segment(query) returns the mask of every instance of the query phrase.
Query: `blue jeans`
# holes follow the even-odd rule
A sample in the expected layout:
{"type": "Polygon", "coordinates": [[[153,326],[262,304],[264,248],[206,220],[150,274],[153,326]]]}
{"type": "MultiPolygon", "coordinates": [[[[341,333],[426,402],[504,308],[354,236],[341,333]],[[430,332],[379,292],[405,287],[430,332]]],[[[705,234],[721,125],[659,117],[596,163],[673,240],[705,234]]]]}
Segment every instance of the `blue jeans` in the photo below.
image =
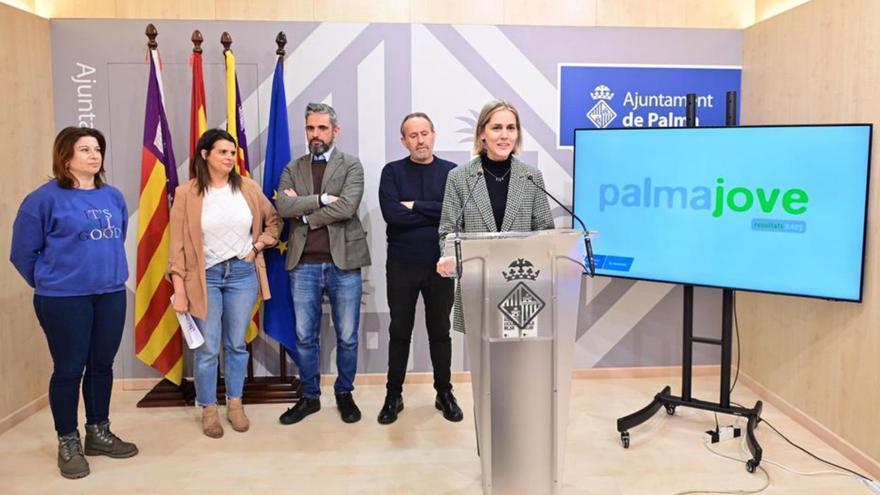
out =
{"type": "Polygon", "coordinates": [[[54,367],[49,386],[49,402],[58,436],[77,431],[77,413],[81,382],[86,414],[86,424],[95,424],[108,420],[113,378],[113,362],[120,343],[125,322],[126,306],[126,291],[85,296],[55,297],[35,295],[33,302],[39,322],[45,333],[54,367]]]}
{"type": "Polygon", "coordinates": [[[224,374],[227,398],[241,398],[249,355],[246,345],[245,338],[258,292],[258,284],[255,265],[238,259],[234,258],[213,266],[206,271],[207,297],[207,320],[194,319],[206,342],[194,351],[194,369],[197,405],[205,406],[217,404],[217,375],[221,338],[224,351],[224,374]]]}
{"type": "Polygon", "coordinates": [[[303,397],[315,398],[320,395],[320,337],[323,293],[328,292],[331,308],[331,315],[337,337],[336,360],[338,374],[334,387],[335,394],[351,393],[357,367],[358,335],[362,289],[361,269],[341,270],[332,263],[313,264],[300,264],[290,271],[291,290],[296,320],[296,331],[297,345],[294,355],[296,364],[299,369],[303,397]]]}

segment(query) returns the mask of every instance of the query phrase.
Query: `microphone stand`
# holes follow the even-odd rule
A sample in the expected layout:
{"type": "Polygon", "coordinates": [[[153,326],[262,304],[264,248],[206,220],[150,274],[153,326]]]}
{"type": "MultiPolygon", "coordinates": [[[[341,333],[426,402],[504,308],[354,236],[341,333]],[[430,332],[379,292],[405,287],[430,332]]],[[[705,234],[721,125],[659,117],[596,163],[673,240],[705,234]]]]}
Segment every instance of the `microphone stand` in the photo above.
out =
{"type": "Polygon", "coordinates": [[[584,233],[584,237],[585,249],[587,257],[588,268],[587,272],[591,278],[595,276],[595,262],[589,233],[583,221],[571,210],[562,203],[535,181],[532,175],[527,175],[526,178],[528,180],[546,195],[573,217],[580,225],[584,233]]]}
{"type": "Polygon", "coordinates": [[[475,174],[477,178],[470,187],[466,198],[461,207],[461,210],[456,218],[454,226],[454,232],[455,236],[454,243],[454,250],[456,262],[456,278],[460,280],[462,273],[462,256],[461,249],[460,228],[466,206],[471,199],[476,186],[483,174],[483,170],[478,170],[475,174]]]}

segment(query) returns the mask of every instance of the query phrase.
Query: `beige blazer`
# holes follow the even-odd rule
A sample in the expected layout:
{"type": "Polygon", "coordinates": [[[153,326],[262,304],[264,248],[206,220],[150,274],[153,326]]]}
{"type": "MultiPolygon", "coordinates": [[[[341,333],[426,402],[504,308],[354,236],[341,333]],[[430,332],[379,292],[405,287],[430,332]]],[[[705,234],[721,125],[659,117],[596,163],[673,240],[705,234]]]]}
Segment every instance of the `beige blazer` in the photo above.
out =
{"type": "MultiPolygon", "coordinates": [[[[207,296],[203,234],[201,222],[203,199],[194,178],[176,188],[175,198],[170,214],[170,242],[167,275],[177,274],[183,279],[187,295],[190,313],[197,318],[206,319],[207,313],[207,296]]],[[[262,241],[266,247],[275,245],[282,229],[283,221],[262,191],[261,187],[251,179],[243,177],[241,190],[253,216],[252,233],[252,242],[262,241]]],[[[265,301],[271,297],[267,277],[264,257],[261,251],[255,258],[256,269],[262,297],[265,301]]]]}

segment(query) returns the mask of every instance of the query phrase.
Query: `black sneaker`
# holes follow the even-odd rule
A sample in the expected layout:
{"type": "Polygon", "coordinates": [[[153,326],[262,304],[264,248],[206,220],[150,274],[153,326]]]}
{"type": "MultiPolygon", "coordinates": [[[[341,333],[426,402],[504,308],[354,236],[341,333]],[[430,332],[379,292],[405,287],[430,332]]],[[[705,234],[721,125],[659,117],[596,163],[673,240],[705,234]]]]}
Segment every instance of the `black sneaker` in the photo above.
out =
{"type": "Polygon", "coordinates": [[[95,425],[86,424],[85,454],[89,456],[104,455],[113,458],[128,458],[138,454],[138,447],[133,443],[123,441],[110,430],[110,421],[104,421],[95,425]]]}
{"type": "Polygon", "coordinates": [[[71,479],[77,479],[82,478],[90,474],[90,470],[88,462],[84,456],[83,450],[78,431],[77,431],[58,437],[59,442],[57,462],[61,475],[66,478],[71,479]]]}
{"type": "Polygon", "coordinates": [[[302,397],[294,406],[288,409],[280,416],[279,420],[281,424],[288,425],[296,423],[300,421],[309,415],[319,411],[321,407],[319,398],[302,397]]]}
{"type": "Polygon", "coordinates": [[[462,421],[463,417],[462,411],[458,405],[456,399],[450,390],[436,394],[435,407],[443,413],[444,418],[449,421],[456,422],[462,421]]]}
{"type": "Polygon", "coordinates": [[[353,399],[352,393],[336,394],[336,402],[343,422],[348,423],[355,423],[361,419],[361,412],[355,403],[353,399]]]}
{"type": "Polygon", "coordinates": [[[403,411],[404,407],[403,401],[401,395],[386,395],[385,401],[377,419],[379,423],[385,425],[390,424],[396,421],[400,412],[403,411]]]}

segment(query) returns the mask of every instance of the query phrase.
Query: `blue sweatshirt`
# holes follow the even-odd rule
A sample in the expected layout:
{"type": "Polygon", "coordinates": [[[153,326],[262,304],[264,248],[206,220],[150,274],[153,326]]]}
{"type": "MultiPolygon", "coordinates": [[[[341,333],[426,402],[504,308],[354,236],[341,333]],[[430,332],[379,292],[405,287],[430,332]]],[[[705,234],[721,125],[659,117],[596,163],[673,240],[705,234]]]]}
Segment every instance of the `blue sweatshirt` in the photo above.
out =
{"type": "Polygon", "coordinates": [[[14,222],[10,260],[37,295],[58,297],[102,294],[124,290],[128,272],[124,246],[128,216],[126,204],[120,191],[108,184],[92,190],[64,189],[53,179],[29,194],[22,203],[14,222]]]}
{"type": "Polygon", "coordinates": [[[455,163],[435,157],[433,162],[427,165],[414,163],[408,157],[388,164],[382,170],[379,188],[380,207],[387,226],[388,251],[387,260],[414,263],[436,263],[440,257],[438,228],[448,172],[455,168],[455,163]],[[402,201],[414,201],[414,206],[411,210],[402,205],[402,201]]]}

